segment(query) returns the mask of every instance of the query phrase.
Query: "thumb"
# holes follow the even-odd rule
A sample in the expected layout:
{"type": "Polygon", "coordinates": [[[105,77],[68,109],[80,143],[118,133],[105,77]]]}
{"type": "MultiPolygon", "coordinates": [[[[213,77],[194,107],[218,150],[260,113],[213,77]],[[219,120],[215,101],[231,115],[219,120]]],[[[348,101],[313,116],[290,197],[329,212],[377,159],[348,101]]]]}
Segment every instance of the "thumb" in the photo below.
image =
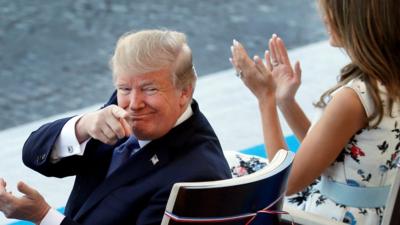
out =
{"type": "Polygon", "coordinates": [[[298,60],[295,64],[295,68],[294,69],[296,80],[301,81],[301,75],[302,71],[301,70],[300,63],[298,60]]]}
{"type": "Polygon", "coordinates": [[[33,197],[37,195],[37,191],[23,182],[21,180],[19,183],[18,181],[17,187],[20,192],[28,196],[33,197]]]}
{"type": "Polygon", "coordinates": [[[4,187],[6,187],[6,183],[4,179],[2,178],[0,178],[0,185],[4,187]]]}

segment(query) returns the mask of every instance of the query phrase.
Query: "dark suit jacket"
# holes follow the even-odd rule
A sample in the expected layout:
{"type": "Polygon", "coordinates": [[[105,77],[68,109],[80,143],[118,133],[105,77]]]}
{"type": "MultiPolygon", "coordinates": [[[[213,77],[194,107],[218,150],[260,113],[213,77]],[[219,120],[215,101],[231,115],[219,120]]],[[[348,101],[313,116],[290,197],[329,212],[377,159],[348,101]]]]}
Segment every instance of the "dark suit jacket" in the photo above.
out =
{"type": "MultiPolygon", "coordinates": [[[[225,179],[231,177],[229,167],[223,155],[220,144],[212,128],[199,109],[197,104],[194,100],[192,104],[193,114],[190,118],[173,129],[163,137],[152,141],[130,158],[128,162],[119,168],[109,177],[105,178],[112,154],[113,149],[126,140],[121,140],[114,146],[107,145],[95,140],[89,141],[83,156],[73,156],[64,158],[55,164],[50,162],[49,156],[63,126],[70,118],[61,119],[44,125],[30,135],[23,148],[23,160],[25,165],[46,176],[62,177],[76,175],[76,179],[65,210],[66,217],[61,224],[87,224],[94,225],[125,224],[136,225],[160,224],[172,185],[177,182],[186,182],[225,179]],[[155,156],[159,159],[154,165],[151,159],[155,156]]],[[[106,105],[117,104],[115,93],[106,105]]]]}

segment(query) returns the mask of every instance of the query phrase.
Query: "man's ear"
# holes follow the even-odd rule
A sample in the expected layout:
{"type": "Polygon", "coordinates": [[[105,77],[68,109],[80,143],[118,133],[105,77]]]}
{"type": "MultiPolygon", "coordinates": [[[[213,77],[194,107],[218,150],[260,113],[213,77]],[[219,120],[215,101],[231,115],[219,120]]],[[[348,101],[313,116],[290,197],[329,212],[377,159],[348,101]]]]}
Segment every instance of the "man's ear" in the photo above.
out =
{"type": "Polygon", "coordinates": [[[182,88],[181,91],[180,100],[180,104],[182,107],[188,104],[192,98],[193,92],[193,86],[194,85],[191,84],[187,85],[188,86],[182,88]]]}

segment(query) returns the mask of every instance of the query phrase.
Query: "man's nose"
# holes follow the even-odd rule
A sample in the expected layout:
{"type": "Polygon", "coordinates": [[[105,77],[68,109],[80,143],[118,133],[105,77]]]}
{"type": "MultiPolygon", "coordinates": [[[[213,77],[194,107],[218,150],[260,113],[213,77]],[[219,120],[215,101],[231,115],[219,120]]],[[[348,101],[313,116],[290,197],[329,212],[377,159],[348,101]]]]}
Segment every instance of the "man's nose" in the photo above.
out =
{"type": "Polygon", "coordinates": [[[138,110],[144,107],[145,106],[144,97],[143,99],[143,94],[139,91],[132,91],[130,97],[130,102],[129,106],[131,110],[136,111],[134,110],[138,110]]]}

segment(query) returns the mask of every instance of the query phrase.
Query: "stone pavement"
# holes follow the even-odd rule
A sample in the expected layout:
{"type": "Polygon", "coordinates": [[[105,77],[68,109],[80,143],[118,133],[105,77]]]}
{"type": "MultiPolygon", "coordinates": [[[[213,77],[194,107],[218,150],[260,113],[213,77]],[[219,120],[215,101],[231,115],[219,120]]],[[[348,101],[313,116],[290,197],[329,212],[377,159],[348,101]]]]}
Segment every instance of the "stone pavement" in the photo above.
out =
{"type": "MultiPolygon", "coordinates": [[[[198,101],[201,109],[209,119],[219,137],[224,150],[240,150],[261,144],[263,141],[257,102],[250,92],[245,88],[240,79],[235,76],[233,69],[228,69],[202,77],[198,81],[195,93],[195,97],[198,101]]],[[[39,190],[45,197],[51,205],[57,208],[64,206],[72,186],[73,178],[60,179],[44,177],[28,169],[22,164],[21,151],[24,141],[30,133],[46,121],[51,121],[61,117],[79,114],[96,109],[101,105],[97,104],[90,107],[68,112],[16,127],[0,131],[0,142],[2,146],[0,153],[0,177],[4,177],[8,184],[8,188],[14,193],[18,193],[15,188],[18,181],[23,180],[39,190]]],[[[328,43],[324,41],[291,50],[289,54],[292,60],[300,60],[303,72],[302,83],[297,96],[298,101],[310,118],[314,117],[312,102],[319,97],[323,90],[335,83],[340,68],[348,62],[348,58],[340,50],[330,47],[328,43]]],[[[6,224],[14,221],[5,219],[3,215],[0,215],[0,224],[6,224]]],[[[283,128],[285,136],[292,133],[284,123],[283,128]]]]}
{"type": "Polygon", "coordinates": [[[83,0],[65,1],[43,0],[0,0],[0,130],[33,121],[56,114],[77,109],[93,104],[104,101],[112,91],[111,78],[107,62],[118,37],[127,31],[148,28],[157,28],[164,27],[185,32],[193,49],[195,64],[200,76],[231,68],[228,61],[230,42],[235,38],[245,43],[251,54],[260,53],[266,48],[267,38],[274,32],[280,34],[285,40],[289,48],[293,48],[325,39],[325,30],[316,9],[316,1],[304,0],[279,1],[275,0],[180,0],[168,1],[156,0],[152,1],[142,0],[83,0]]]}

